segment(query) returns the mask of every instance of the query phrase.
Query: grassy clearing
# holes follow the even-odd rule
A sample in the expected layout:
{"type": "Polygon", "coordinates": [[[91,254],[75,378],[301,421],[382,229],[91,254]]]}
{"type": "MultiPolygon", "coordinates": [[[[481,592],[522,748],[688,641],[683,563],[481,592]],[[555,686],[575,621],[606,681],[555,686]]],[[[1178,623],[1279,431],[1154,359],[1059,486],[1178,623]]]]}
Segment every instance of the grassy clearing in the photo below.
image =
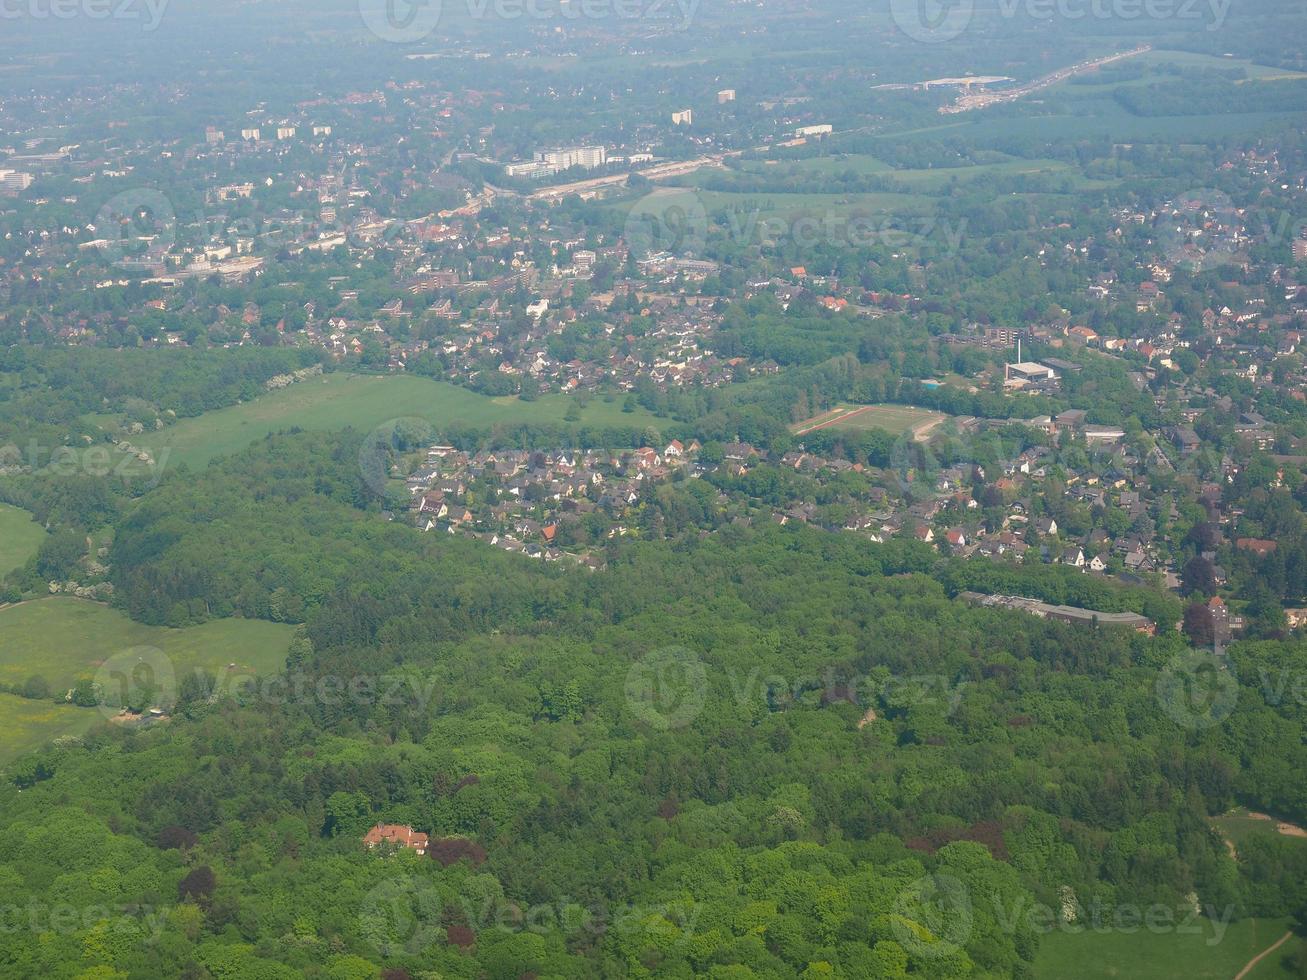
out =
{"type": "Polygon", "coordinates": [[[0,766],[37,749],[56,738],[67,735],[82,735],[96,724],[106,720],[98,710],[56,704],[49,701],[35,701],[7,694],[0,694],[0,716],[4,722],[0,735],[0,766]]]}
{"type": "Polygon", "coordinates": [[[36,553],[46,533],[42,527],[34,522],[29,512],[4,504],[0,504],[0,577],[11,571],[24,565],[28,559],[36,553]]]}
{"type": "Polygon", "coordinates": [[[1301,836],[1301,832],[1282,833],[1279,828],[1279,821],[1264,814],[1254,814],[1241,806],[1210,820],[1213,826],[1236,850],[1246,840],[1260,836],[1274,836],[1295,840],[1307,847],[1307,836],[1301,836]]]}
{"type": "Polygon", "coordinates": [[[230,663],[236,663],[243,672],[270,673],[282,668],[293,630],[290,626],[253,620],[223,619],[184,629],[145,626],[106,606],[72,597],[49,597],[0,610],[0,681],[11,684],[22,683],[35,674],[44,677],[54,692],[64,691],[80,679],[92,678],[105,659],[137,647],[152,647],[162,651],[171,660],[177,676],[201,666],[221,677],[230,663]]]}
{"type": "MultiPolygon", "coordinates": [[[[1217,926],[1201,917],[1188,925],[1193,931],[1150,932],[1145,927],[1129,933],[1118,930],[1086,931],[1075,934],[1057,930],[1043,936],[1033,971],[1037,980],[1227,980],[1235,976],[1256,955],[1274,943],[1289,929],[1289,919],[1251,919],[1231,924],[1217,942],[1217,926]]],[[[1294,975],[1284,969],[1282,954],[1295,952],[1300,940],[1291,940],[1261,963],[1247,980],[1286,980],[1294,975]]],[[[1178,926],[1184,918],[1177,913],[1175,920],[1178,926]]]]}
{"type": "MultiPolygon", "coordinates": [[[[353,428],[368,430],[396,417],[419,417],[435,425],[458,423],[481,425],[563,421],[567,411],[578,401],[571,395],[554,394],[527,403],[515,397],[489,398],[450,384],[413,376],[361,376],[336,373],[302,382],[252,401],[184,420],[164,430],[133,440],[151,451],[161,465],[173,466],[184,462],[193,467],[203,467],[215,456],[232,454],[272,432],[296,427],[314,430],[353,428]]],[[[655,426],[664,421],[642,409],[624,414],[621,402],[592,398],[581,412],[579,424],[601,426],[655,426]]]]}

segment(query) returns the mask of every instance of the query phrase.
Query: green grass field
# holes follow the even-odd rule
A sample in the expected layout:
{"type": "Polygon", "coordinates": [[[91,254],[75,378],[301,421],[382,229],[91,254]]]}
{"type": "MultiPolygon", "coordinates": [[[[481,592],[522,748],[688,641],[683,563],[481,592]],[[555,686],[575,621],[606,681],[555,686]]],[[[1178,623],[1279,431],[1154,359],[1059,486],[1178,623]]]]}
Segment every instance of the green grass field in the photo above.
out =
{"type": "Polygon", "coordinates": [[[915,430],[930,423],[945,421],[949,416],[930,410],[902,405],[876,405],[868,406],[842,405],[791,427],[798,435],[822,428],[859,429],[881,429],[896,435],[915,430]]]}
{"type": "Polygon", "coordinates": [[[0,577],[13,570],[22,566],[37,550],[46,533],[42,527],[34,522],[30,513],[21,509],[0,503],[0,577]]]}
{"type": "Polygon", "coordinates": [[[3,720],[3,733],[0,737],[0,766],[39,748],[53,739],[67,735],[82,735],[94,725],[105,721],[103,715],[95,709],[56,704],[50,701],[37,701],[0,693],[0,716],[3,720]]]}
{"type": "Polygon", "coordinates": [[[1077,181],[1083,181],[1080,171],[1065,161],[1038,158],[1026,159],[1016,158],[967,166],[914,169],[895,169],[874,157],[861,154],[840,154],[830,156],[779,162],[771,166],[753,160],[743,169],[758,174],[785,173],[791,166],[802,172],[836,175],[848,173],[882,175],[924,193],[938,191],[953,182],[961,183],[994,177],[1013,176],[1069,177],[1077,181]]]}
{"type": "MultiPolygon", "coordinates": [[[[1116,930],[1097,932],[1088,929],[1076,934],[1055,930],[1042,937],[1033,972],[1036,980],[1232,980],[1254,956],[1274,944],[1289,928],[1289,919],[1252,919],[1230,924],[1218,943],[1213,924],[1201,919],[1192,924],[1199,933],[1137,931],[1128,933],[1116,930]]],[[[1302,940],[1294,938],[1261,962],[1246,980],[1288,980],[1295,975],[1284,968],[1284,957],[1296,951],[1302,940]]]]}
{"type": "MultiPolygon", "coordinates": [[[[34,675],[44,676],[53,694],[61,693],[80,679],[94,677],[98,668],[109,658],[144,646],[158,649],[170,661],[178,683],[186,671],[203,666],[222,679],[233,662],[239,675],[274,673],[283,666],[293,627],[253,620],[225,619],[180,630],[140,625],[110,607],[70,597],[51,597],[0,609],[0,682],[22,683],[34,675]]],[[[62,735],[79,735],[106,718],[100,711],[0,693],[0,765],[8,762],[62,735]]]]}
{"type": "Polygon", "coordinates": [[[700,191],[699,196],[709,214],[723,210],[734,209],[784,217],[794,217],[804,214],[867,215],[878,214],[901,215],[920,215],[932,213],[935,206],[931,198],[924,195],[905,193],[861,193],[839,194],[804,193],[769,193],[713,191],[700,191]]]}
{"type": "Polygon", "coordinates": [[[1192,52],[1173,50],[1157,49],[1138,56],[1138,62],[1146,65],[1173,64],[1185,68],[1228,70],[1232,68],[1243,68],[1246,72],[1249,80],[1275,80],[1307,77],[1307,74],[1277,67],[1263,65],[1244,59],[1219,57],[1192,52]]]}
{"type": "MultiPolygon", "coordinates": [[[[366,431],[397,417],[419,417],[435,425],[462,423],[477,425],[528,422],[562,422],[569,408],[578,401],[572,396],[557,394],[543,396],[531,403],[514,397],[490,398],[450,384],[414,376],[364,376],[335,373],[305,381],[249,402],[186,419],[162,431],[133,439],[152,452],[160,466],[174,466],[184,462],[193,467],[203,467],[215,456],[232,454],[273,432],[294,427],[315,430],[334,430],[349,426],[366,431]]],[[[655,426],[664,421],[642,409],[624,414],[621,401],[607,402],[596,396],[582,409],[579,424],[603,426],[655,426]]]]}
{"type": "Polygon", "coordinates": [[[1273,819],[1268,819],[1263,816],[1252,816],[1246,808],[1240,807],[1220,816],[1211,818],[1212,826],[1237,849],[1243,841],[1260,836],[1273,836],[1298,842],[1301,846],[1307,846],[1307,837],[1296,837],[1280,834],[1276,828],[1278,823],[1273,819]]]}
{"type": "Polygon", "coordinates": [[[147,626],[134,622],[116,610],[103,605],[71,597],[49,597],[0,610],[0,682],[21,683],[34,674],[45,678],[53,691],[64,691],[79,679],[90,678],[107,658],[136,647],[155,647],[172,661],[177,674],[195,667],[204,667],[221,676],[229,663],[236,663],[242,670],[267,673],[281,668],[294,630],[288,625],[242,619],[222,619],[183,629],[147,626]]]}

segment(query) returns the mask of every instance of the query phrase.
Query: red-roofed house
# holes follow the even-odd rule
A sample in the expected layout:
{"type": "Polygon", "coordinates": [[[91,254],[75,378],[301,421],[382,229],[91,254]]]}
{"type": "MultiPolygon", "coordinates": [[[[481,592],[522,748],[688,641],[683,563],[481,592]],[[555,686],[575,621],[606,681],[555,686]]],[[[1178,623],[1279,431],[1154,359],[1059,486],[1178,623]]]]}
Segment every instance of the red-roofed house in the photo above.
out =
{"type": "Polygon", "coordinates": [[[429,846],[429,835],[415,831],[411,826],[399,825],[377,824],[367,832],[364,838],[365,845],[371,850],[382,843],[411,849],[424,856],[429,846]]]}

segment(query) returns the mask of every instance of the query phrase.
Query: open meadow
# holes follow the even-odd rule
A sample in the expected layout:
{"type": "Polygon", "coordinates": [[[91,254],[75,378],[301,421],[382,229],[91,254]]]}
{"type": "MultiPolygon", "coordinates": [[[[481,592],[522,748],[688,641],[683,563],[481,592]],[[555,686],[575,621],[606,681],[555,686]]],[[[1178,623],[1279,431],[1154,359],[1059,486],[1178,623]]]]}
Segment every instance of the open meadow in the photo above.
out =
{"type": "MultiPolygon", "coordinates": [[[[436,426],[458,423],[480,426],[529,422],[562,423],[570,407],[580,404],[574,396],[553,393],[528,402],[514,396],[488,397],[448,383],[410,375],[370,376],[334,373],[304,381],[249,402],[185,419],[161,431],[134,438],[134,442],[148,449],[161,465],[202,467],[216,456],[232,454],[271,433],[295,427],[312,430],[330,430],[351,427],[366,431],[398,417],[418,417],[436,426]]],[[[642,409],[629,413],[622,412],[622,402],[593,398],[581,409],[578,425],[640,427],[666,422],[642,409]]]]}
{"type": "MultiPolygon", "coordinates": [[[[143,647],[162,651],[178,679],[195,668],[206,668],[221,681],[233,662],[239,675],[274,673],[283,667],[293,628],[283,624],[229,618],[182,629],[145,626],[106,606],[73,597],[50,597],[0,609],[0,682],[19,685],[36,675],[46,679],[53,699],[82,679],[92,678],[107,658],[143,647]]],[[[43,699],[28,699],[0,693],[0,765],[10,761],[58,736],[81,734],[104,719],[102,712],[43,699]]]]}
{"type": "Polygon", "coordinates": [[[0,693],[0,719],[4,719],[0,731],[0,767],[60,737],[81,735],[97,724],[105,721],[104,716],[95,708],[80,708],[47,700],[31,700],[10,694],[0,693]]]}
{"type": "Polygon", "coordinates": [[[0,504],[0,577],[25,564],[28,559],[36,553],[46,533],[40,525],[34,522],[31,513],[6,504],[0,504]]]}
{"type": "MultiPolygon", "coordinates": [[[[1103,927],[1100,932],[1089,928],[1077,933],[1055,929],[1043,937],[1033,967],[1034,980],[1232,980],[1258,955],[1276,943],[1291,928],[1289,919],[1248,919],[1231,923],[1222,935],[1217,933],[1217,925],[1200,918],[1188,923],[1177,913],[1174,927],[1166,931],[1150,931],[1144,927],[1122,929],[1103,927]]],[[[1303,940],[1295,936],[1260,961],[1242,980],[1287,980],[1298,975],[1286,966],[1285,957],[1295,952],[1303,940]]]]}
{"type": "Polygon", "coordinates": [[[0,609],[0,681],[9,684],[21,683],[35,674],[44,677],[53,692],[65,691],[80,679],[91,678],[106,659],[133,648],[152,647],[162,651],[171,660],[177,674],[201,666],[220,676],[232,662],[245,672],[268,673],[282,668],[293,631],[291,626],[263,621],[228,618],[182,629],[141,625],[108,606],[77,598],[53,596],[0,609]]]}

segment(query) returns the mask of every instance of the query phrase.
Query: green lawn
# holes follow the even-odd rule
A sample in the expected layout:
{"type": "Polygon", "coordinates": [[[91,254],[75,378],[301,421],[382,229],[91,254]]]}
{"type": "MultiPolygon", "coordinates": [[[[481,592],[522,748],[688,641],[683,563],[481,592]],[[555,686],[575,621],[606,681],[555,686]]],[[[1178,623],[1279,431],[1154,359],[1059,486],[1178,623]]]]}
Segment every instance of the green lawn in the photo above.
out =
{"type": "MultiPolygon", "coordinates": [[[[1230,980],[1256,955],[1276,942],[1289,928],[1289,919],[1252,919],[1230,924],[1219,943],[1212,924],[1201,918],[1192,925],[1200,933],[1152,932],[1142,928],[1135,932],[1085,930],[1075,935],[1057,929],[1042,937],[1033,972],[1036,980],[1230,980]]],[[[1285,971],[1282,954],[1293,952],[1302,940],[1293,939],[1259,964],[1248,980],[1287,980],[1295,974],[1285,971]]]]}
{"type": "MultiPolygon", "coordinates": [[[[266,673],[281,669],[293,631],[291,626],[253,620],[223,619],[184,629],[145,626],[106,606],[72,597],[49,597],[0,610],[0,682],[21,683],[33,675],[44,676],[53,692],[66,690],[78,680],[93,677],[105,659],[137,647],[159,648],[172,662],[176,676],[195,667],[205,667],[221,677],[228,664],[235,663],[245,672],[266,673]]],[[[5,739],[0,735],[0,751],[5,739]]]]}
{"type": "MultiPolygon", "coordinates": [[[[250,402],[183,420],[163,431],[135,438],[133,442],[150,450],[160,465],[174,466],[184,462],[193,467],[204,467],[214,456],[231,454],[273,432],[294,427],[326,431],[348,426],[368,431],[386,421],[402,417],[419,417],[437,426],[454,423],[481,425],[525,422],[562,422],[569,408],[578,401],[571,395],[553,394],[528,403],[514,397],[490,398],[450,384],[414,376],[364,376],[335,373],[304,381],[250,402]]],[[[583,408],[579,424],[605,426],[656,426],[665,421],[641,409],[624,414],[621,401],[607,402],[596,396],[583,408]]]]}
{"type": "Polygon", "coordinates": [[[105,721],[104,716],[95,709],[56,704],[50,701],[30,700],[8,694],[0,694],[0,719],[4,720],[0,733],[0,765],[33,751],[55,738],[66,735],[81,735],[96,724],[105,721]]]}
{"type": "Polygon", "coordinates": [[[4,504],[0,504],[0,577],[13,570],[22,566],[37,550],[46,533],[40,525],[34,522],[29,512],[4,504]]]}

